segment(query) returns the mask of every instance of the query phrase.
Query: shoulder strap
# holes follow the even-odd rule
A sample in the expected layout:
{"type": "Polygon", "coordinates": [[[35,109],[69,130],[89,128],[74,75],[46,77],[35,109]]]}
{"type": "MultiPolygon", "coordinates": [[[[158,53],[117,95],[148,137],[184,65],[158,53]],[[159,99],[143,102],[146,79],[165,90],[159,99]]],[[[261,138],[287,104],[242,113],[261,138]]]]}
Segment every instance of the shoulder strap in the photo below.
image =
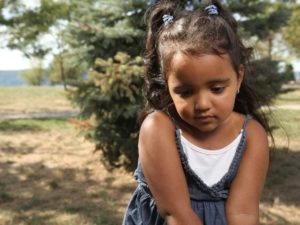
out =
{"type": "Polygon", "coordinates": [[[248,114],[247,114],[242,128],[244,131],[248,123],[252,118],[252,116],[248,114]]]}

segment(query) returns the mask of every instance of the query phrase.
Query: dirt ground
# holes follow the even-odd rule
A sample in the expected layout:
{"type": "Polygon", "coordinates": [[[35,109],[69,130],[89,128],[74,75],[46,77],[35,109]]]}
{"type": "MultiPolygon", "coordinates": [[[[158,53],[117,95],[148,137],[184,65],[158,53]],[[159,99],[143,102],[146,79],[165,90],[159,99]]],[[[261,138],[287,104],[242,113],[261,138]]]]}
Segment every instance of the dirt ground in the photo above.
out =
{"type": "Polygon", "coordinates": [[[129,197],[134,187],[134,182],[132,176],[121,171],[117,171],[113,173],[107,172],[101,164],[99,158],[99,152],[94,153],[94,145],[85,140],[76,133],[69,130],[55,131],[39,132],[26,131],[10,133],[0,133],[0,224],[3,225],[49,225],[56,224],[60,225],[71,224],[82,224],[86,225],[99,224],[120,224],[121,218],[129,197]]]}

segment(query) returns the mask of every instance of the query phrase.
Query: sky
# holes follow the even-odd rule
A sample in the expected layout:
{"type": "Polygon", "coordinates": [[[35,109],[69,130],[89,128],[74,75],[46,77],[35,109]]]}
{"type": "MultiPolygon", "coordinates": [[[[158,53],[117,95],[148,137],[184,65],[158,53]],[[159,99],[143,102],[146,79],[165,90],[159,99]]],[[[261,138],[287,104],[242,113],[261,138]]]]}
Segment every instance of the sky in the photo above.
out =
{"type": "MultiPolygon", "coordinates": [[[[19,70],[28,69],[32,67],[32,62],[23,55],[21,51],[16,50],[12,50],[4,48],[0,48],[0,70],[19,70]]],[[[29,8],[38,6],[40,2],[40,0],[31,0],[29,1],[23,0],[23,3],[29,8]]],[[[4,10],[4,15],[9,17],[9,13],[5,11],[4,10]]],[[[5,41],[0,39],[2,41],[1,42],[5,41]]]]}
{"type": "Polygon", "coordinates": [[[29,60],[23,56],[21,52],[17,50],[1,49],[0,50],[0,70],[18,70],[27,69],[31,67],[31,63],[30,60],[29,60]]]}

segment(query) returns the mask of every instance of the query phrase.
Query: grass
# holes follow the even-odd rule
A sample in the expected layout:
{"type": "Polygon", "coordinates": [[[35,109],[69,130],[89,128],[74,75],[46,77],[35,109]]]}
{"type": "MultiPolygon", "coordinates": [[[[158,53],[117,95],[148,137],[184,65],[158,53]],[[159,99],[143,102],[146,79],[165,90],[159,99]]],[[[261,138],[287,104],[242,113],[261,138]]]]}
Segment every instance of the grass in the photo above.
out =
{"type": "Polygon", "coordinates": [[[296,151],[300,151],[300,141],[299,137],[300,131],[300,110],[295,110],[279,109],[281,110],[276,110],[275,109],[273,118],[276,125],[275,126],[276,129],[274,130],[275,144],[282,148],[287,147],[292,149],[296,151]]]}
{"type": "Polygon", "coordinates": [[[287,85],[283,86],[282,94],[281,94],[277,97],[275,101],[275,105],[290,104],[299,104],[300,102],[300,84],[296,84],[292,85],[287,85]]]}
{"type": "Polygon", "coordinates": [[[67,119],[63,118],[62,119],[58,118],[56,119],[32,119],[24,120],[26,119],[20,120],[0,120],[0,132],[12,133],[17,132],[36,132],[49,131],[53,129],[59,129],[64,130],[73,128],[71,124],[70,123],[69,124],[67,119]]]}
{"type": "MultiPolygon", "coordinates": [[[[39,120],[0,120],[0,225],[116,225],[121,224],[123,214],[129,199],[136,185],[132,175],[120,170],[108,173],[100,163],[100,156],[98,152],[94,152],[94,145],[81,137],[72,122],[68,119],[47,119],[39,120]]],[[[300,170],[300,149],[299,128],[300,110],[280,108],[274,111],[274,118],[281,123],[282,129],[278,124],[274,133],[278,148],[274,153],[260,207],[261,215],[261,225],[300,225],[300,182],[299,178],[300,170]],[[285,148],[289,142],[289,151],[285,148]]],[[[57,88],[32,87],[28,88],[0,88],[0,113],[10,111],[16,113],[47,110],[49,111],[70,110],[74,109],[65,97],[64,90],[57,88]]],[[[300,104],[300,86],[289,86],[286,93],[279,96],[280,104],[300,104]]]]}
{"type": "Polygon", "coordinates": [[[275,122],[284,128],[289,136],[292,138],[296,138],[299,137],[300,123],[300,112],[297,110],[288,110],[283,109],[279,110],[276,110],[274,114],[275,116],[275,122]]]}
{"type": "Polygon", "coordinates": [[[0,105],[1,113],[19,113],[38,112],[42,112],[63,111],[74,110],[74,106],[67,100],[66,95],[67,95],[63,88],[57,87],[52,87],[27,86],[23,87],[0,87],[0,105]]]}

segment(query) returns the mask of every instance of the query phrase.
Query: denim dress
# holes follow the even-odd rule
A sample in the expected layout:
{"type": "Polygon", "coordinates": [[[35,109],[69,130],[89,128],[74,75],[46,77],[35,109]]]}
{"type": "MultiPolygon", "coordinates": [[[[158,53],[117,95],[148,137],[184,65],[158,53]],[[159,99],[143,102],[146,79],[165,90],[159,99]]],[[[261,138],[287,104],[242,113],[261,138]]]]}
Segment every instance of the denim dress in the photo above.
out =
{"type": "MultiPolygon", "coordinates": [[[[242,131],[242,136],[233,159],[227,172],[217,183],[212,186],[207,186],[203,181],[190,167],[186,156],[183,150],[180,137],[180,131],[177,125],[175,123],[175,128],[176,143],[186,178],[192,207],[195,212],[201,220],[204,225],[227,225],[225,210],[225,202],[228,196],[230,185],[238,170],[240,162],[242,158],[246,143],[246,133],[245,128],[251,117],[247,114],[242,131]]],[[[137,168],[135,171],[134,175],[137,181],[138,185],[134,192],[126,210],[122,225],[167,225],[164,219],[159,214],[156,203],[149,189],[145,178],[142,171],[140,163],[139,162],[137,168]]],[[[174,196],[174,201],[176,201],[176,196],[174,196]]]]}

